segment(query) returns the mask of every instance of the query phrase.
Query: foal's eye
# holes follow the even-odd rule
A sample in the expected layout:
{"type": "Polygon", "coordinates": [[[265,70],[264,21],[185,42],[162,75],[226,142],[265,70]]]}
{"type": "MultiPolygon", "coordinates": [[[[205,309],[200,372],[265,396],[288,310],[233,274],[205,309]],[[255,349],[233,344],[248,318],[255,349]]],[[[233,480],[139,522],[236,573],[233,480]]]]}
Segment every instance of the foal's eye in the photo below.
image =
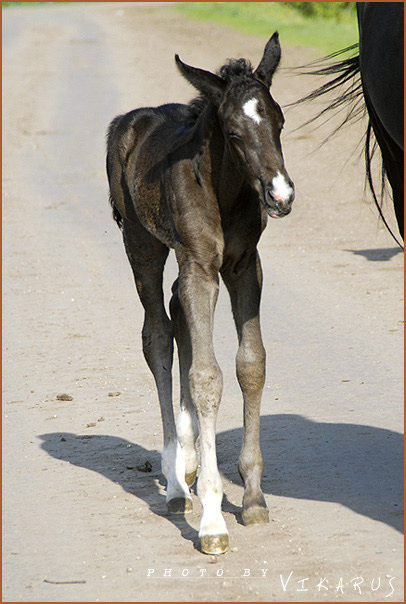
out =
{"type": "Polygon", "coordinates": [[[231,139],[237,140],[241,140],[241,136],[238,134],[234,132],[228,132],[228,137],[231,139]]]}

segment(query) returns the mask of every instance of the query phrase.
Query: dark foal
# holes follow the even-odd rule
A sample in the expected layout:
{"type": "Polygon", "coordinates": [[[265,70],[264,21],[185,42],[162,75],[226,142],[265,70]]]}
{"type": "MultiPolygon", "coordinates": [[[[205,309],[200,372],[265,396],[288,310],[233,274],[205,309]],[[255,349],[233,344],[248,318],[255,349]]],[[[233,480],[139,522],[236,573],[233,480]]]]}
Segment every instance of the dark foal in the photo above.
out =
{"type": "Polygon", "coordinates": [[[200,434],[200,467],[197,490],[203,509],[199,534],[202,552],[210,554],[224,553],[228,548],[228,531],[221,512],[223,489],[217,466],[215,442],[215,424],[222,391],[222,375],[213,351],[213,316],[218,293],[220,273],[230,294],[239,343],[236,361],[237,375],[244,399],[244,437],[238,466],[245,485],[242,516],[245,525],[268,522],[268,511],[260,486],[263,465],[259,441],[260,402],[265,378],[265,352],[260,333],[259,312],[262,276],[257,244],[269,216],[276,218],[289,214],[294,196],[294,188],[284,166],[280,138],[284,120],[281,109],[269,93],[272,78],[280,60],[279,38],[276,31],[266,45],[263,57],[256,71],[245,59],[231,60],[215,74],[186,65],[176,56],[176,64],[183,75],[202,95],[187,105],[171,104],[153,108],[140,108],[112,121],[108,136],[107,169],[114,216],[122,229],[125,246],[145,314],[142,336],[144,355],[156,381],[162,417],[164,437],[162,469],[167,481],[167,503],[170,513],[191,511],[192,503],[189,488],[196,478],[198,463],[196,440],[200,434]],[[164,307],[162,281],[164,267],[170,248],[174,248],[180,274],[173,286],[169,320],[164,307]],[[179,417],[175,423],[172,401],[172,378],[173,336],[177,343],[180,367],[181,396],[179,417]]]}

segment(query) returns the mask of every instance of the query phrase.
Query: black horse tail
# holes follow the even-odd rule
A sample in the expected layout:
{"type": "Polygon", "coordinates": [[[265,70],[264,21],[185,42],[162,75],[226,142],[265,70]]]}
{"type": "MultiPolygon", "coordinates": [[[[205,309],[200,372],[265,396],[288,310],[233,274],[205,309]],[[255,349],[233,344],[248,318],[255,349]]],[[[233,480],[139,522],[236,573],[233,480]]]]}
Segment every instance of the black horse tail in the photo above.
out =
{"type": "MultiPolygon", "coordinates": [[[[343,49],[316,60],[308,64],[294,68],[294,71],[305,75],[328,76],[333,76],[330,80],[298,100],[287,106],[294,106],[320,98],[328,94],[335,94],[329,104],[318,113],[305,122],[302,127],[310,124],[324,117],[326,122],[331,114],[345,109],[346,113],[341,122],[321,143],[325,145],[342,127],[355,122],[367,114],[361,77],[358,42],[343,49]],[[350,52],[353,53],[349,57],[336,60],[340,56],[350,52]]],[[[380,200],[376,194],[372,174],[372,159],[378,147],[375,137],[371,120],[368,116],[368,122],[366,131],[364,152],[366,173],[366,179],[379,214],[387,230],[398,245],[403,249],[403,247],[390,228],[385,218],[382,210],[386,173],[382,162],[382,173],[380,200]]]]}
{"type": "Polygon", "coordinates": [[[325,142],[346,124],[358,119],[364,115],[366,110],[363,100],[363,94],[358,54],[337,61],[333,61],[336,57],[359,48],[357,43],[348,47],[305,65],[293,69],[304,75],[328,76],[333,75],[334,77],[322,85],[288,106],[293,106],[322,97],[337,91],[336,95],[324,109],[304,123],[303,127],[325,116],[328,120],[328,113],[346,108],[347,113],[341,124],[329,135],[325,142]]]}
{"type": "Polygon", "coordinates": [[[117,179],[117,174],[121,172],[119,157],[116,140],[117,127],[121,120],[122,116],[118,116],[113,119],[109,126],[107,133],[106,173],[107,172],[109,187],[109,199],[112,210],[113,218],[120,229],[122,229],[123,219],[115,203],[112,191],[113,187],[113,181],[117,179]]]}

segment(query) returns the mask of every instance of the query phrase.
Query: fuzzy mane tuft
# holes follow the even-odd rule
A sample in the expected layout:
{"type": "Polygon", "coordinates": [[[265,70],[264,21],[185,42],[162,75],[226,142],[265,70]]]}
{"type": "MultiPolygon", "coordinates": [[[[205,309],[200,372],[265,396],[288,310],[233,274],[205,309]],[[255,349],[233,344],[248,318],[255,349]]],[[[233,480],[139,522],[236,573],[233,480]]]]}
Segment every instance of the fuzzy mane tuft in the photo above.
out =
{"type": "MultiPolygon", "coordinates": [[[[224,80],[227,85],[237,81],[243,82],[248,81],[253,78],[253,67],[249,60],[242,58],[238,59],[228,59],[226,63],[217,70],[216,74],[224,80]]],[[[191,100],[188,105],[192,115],[192,118],[196,120],[201,114],[210,101],[204,94],[200,94],[200,95],[191,100]]]]}
{"type": "Polygon", "coordinates": [[[219,69],[217,73],[226,83],[232,83],[233,80],[238,79],[244,79],[253,77],[253,67],[249,60],[242,58],[239,59],[228,59],[226,64],[219,69]]]}

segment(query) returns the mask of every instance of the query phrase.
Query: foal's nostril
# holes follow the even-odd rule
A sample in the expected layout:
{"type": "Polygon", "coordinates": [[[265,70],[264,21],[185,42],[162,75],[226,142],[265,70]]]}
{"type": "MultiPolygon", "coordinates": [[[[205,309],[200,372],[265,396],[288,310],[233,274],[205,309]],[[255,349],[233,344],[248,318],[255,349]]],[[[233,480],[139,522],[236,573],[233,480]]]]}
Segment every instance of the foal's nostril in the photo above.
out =
{"type": "Polygon", "coordinates": [[[295,195],[293,188],[290,193],[283,197],[277,194],[271,189],[266,192],[267,194],[268,202],[275,206],[281,210],[285,209],[291,205],[294,199],[295,195]]]}
{"type": "Polygon", "coordinates": [[[268,189],[266,192],[267,201],[270,202],[275,202],[275,200],[271,189],[268,189]]]}
{"type": "Polygon", "coordinates": [[[266,190],[266,199],[269,207],[268,212],[272,217],[280,217],[285,216],[291,212],[293,199],[294,199],[294,191],[293,187],[289,187],[289,191],[285,191],[283,196],[281,195],[281,191],[275,192],[274,186],[266,190]]]}

